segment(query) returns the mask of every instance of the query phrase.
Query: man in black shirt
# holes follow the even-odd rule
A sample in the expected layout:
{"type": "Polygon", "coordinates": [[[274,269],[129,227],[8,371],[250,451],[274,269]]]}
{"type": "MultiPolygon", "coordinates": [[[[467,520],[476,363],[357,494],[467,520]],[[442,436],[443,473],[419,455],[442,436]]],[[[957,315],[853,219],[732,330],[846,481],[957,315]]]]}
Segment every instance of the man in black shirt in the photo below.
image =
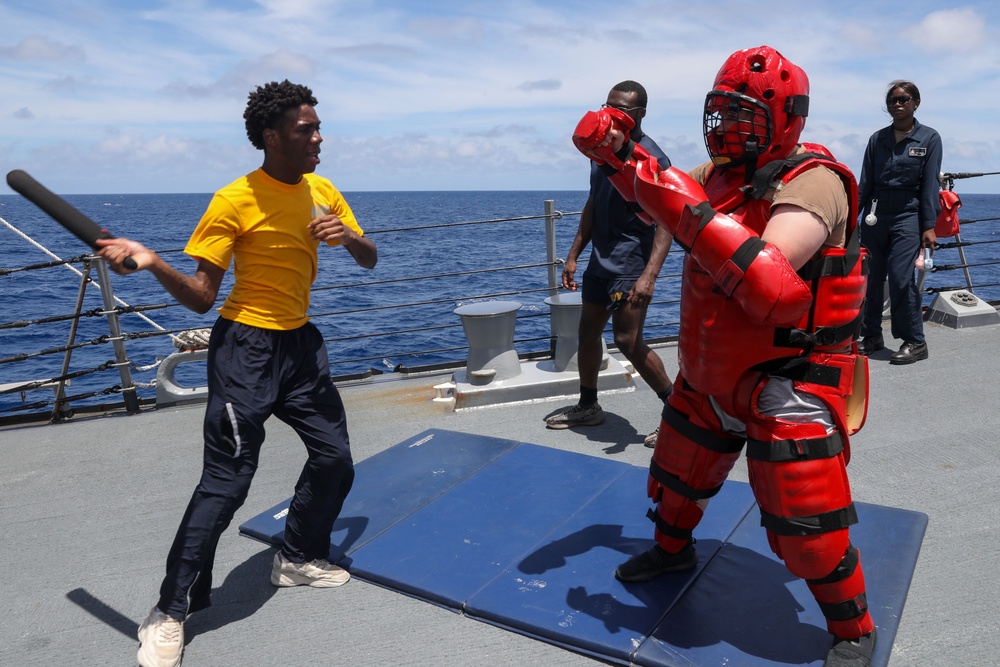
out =
{"type": "MultiPolygon", "coordinates": [[[[599,166],[591,162],[590,196],[582,212],[578,231],[565,261],[562,277],[562,285],[573,292],[579,287],[574,277],[579,257],[588,243],[592,246],[591,256],[583,278],[582,300],[583,304],[579,333],[578,362],[581,386],[579,404],[546,419],[547,427],[555,429],[595,425],[604,422],[605,415],[597,400],[597,387],[602,357],[602,335],[607,322],[611,319],[615,344],[659,398],[665,401],[671,385],[661,360],[643,341],[643,327],[648,307],[654,292],[655,282],[671,244],[671,235],[661,226],[647,224],[636,215],[637,205],[625,201],[599,166]]],[[[610,91],[605,106],[617,108],[630,116],[635,124],[630,134],[630,139],[647,149],[666,168],[671,162],[652,139],[642,132],[641,122],[646,113],[647,95],[642,85],[633,81],[622,81],[610,91]]],[[[657,430],[646,437],[646,447],[655,446],[657,430]]]]}

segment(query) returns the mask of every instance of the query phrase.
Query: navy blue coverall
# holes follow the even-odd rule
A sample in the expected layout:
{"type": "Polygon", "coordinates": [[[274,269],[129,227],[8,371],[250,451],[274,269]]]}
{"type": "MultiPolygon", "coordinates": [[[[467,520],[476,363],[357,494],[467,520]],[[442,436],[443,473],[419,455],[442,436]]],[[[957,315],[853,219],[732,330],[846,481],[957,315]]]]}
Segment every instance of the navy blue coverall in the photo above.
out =
{"type": "Polygon", "coordinates": [[[921,233],[934,227],[940,210],[939,195],[940,188],[939,177],[942,159],[942,143],[937,131],[914,120],[915,128],[897,143],[891,125],[874,133],[869,140],[865,153],[859,187],[859,209],[863,219],[872,209],[875,200],[876,225],[861,224],[861,241],[870,253],[870,268],[861,335],[876,337],[881,335],[884,285],[888,277],[892,336],[909,343],[924,343],[922,311],[922,296],[919,292],[914,277],[914,262],[921,249],[921,233]]]}

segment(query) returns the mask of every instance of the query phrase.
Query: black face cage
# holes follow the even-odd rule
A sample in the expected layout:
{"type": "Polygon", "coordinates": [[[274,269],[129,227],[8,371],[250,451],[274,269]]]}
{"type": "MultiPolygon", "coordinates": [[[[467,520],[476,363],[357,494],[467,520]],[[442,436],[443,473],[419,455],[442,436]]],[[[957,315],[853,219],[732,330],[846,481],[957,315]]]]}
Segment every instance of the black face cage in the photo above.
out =
{"type": "Polygon", "coordinates": [[[755,99],[737,92],[714,90],[707,94],[703,120],[703,128],[706,147],[715,164],[720,167],[735,167],[751,162],[771,145],[771,116],[769,106],[755,99]]]}

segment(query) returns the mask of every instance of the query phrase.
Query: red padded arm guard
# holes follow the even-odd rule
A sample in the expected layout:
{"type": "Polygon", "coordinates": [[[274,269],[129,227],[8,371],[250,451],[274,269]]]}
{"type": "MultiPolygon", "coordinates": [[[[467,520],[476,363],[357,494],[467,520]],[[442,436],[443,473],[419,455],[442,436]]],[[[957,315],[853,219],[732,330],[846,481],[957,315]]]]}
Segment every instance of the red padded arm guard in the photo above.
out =
{"type": "MultiPolygon", "coordinates": [[[[601,166],[611,182],[627,202],[636,202],[634,183],[637,164],[650,159],[650,154],[642,146],[630,140],[629,135],[634,126],[634,121],[625,113],[612,107],[604,107],[597,111],[587,112],[578,124],[573,136],[573,142],[581,152],[601,166]],[[610,144],[602,146],[612,128],[624,133],[626,138],[625,142],[619,151],[615,152],[610,144]]],[[[640,217],[647,218],[640,213],[640,217]]]]}
{"type": "Polygon", "coordinates": [[[639,165],[634,185],[638,203],[655,221],[669,230],[675,239],[711,277],[722,292],[738,301],[750,319],[757,324],[786,325],[795,323],[807,312],[812,302],[812,294],[809,287],[798,275],[778,248],[764,241],[752,231],[733,219],[712,209],[702,187],[685,173],[675,168],[660,170],[653,159],[639,165]]]}

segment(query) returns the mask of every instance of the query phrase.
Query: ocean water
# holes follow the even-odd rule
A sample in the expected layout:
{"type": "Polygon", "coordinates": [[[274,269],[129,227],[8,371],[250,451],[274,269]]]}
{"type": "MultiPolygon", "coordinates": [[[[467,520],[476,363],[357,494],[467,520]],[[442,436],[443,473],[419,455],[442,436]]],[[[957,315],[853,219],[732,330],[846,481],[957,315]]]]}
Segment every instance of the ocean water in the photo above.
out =
{"type": "MultiPolygon", "coordinates": [[[[372,272],[357,267],[343,248],[322,248],[310,313],[326,339],[335,377],[368,372],[385,373],[466,359],[467,345],[455,307],[477,300],[506,299],[521,302],[514,342],[519,353],[550,349],[545,235],[544,200],[553,200],[556,210],[565,213],[556,223],[556,255],[563,258],[572,241],[586,197],[585,191],[517,191],[509,192],[366,192],[344,193],[363,228],[379,246],[379,264],[372,272]],[[474,221],[493,221],[484,224],[454,225],[474,221]]],[[[0,195],[0,217],[32,240],[0,224],[0,384],[60,376],[65,354],[60,353],[10,360],[68,344],[71,319],[12,328],[11,324],[73,314],[82,279],[64,266],[13,272],[7,271],[51,260],[33,241],[63,259],[84,255],[88,249],[33,205],[17,195],[0,195]]],[[[212,195],[190,194],[67,196],[68,201],[114,234],[132,237],[159,251],[181,271],[192,273],[195,262],[180,252],[212,195]]],[[[148,273],[110,277],[115,295],[131,307],[164,306],[120,318],[124,333],[137,337],[125,343],[135,382],[146,386],[155,378],[155,363],[176,350],[168,335],[149,335],[159,329],[175,330],[209,328],[216,314],[197,315],[176,304],[148,273]]],[[[1000,225],[1000,195],[963,195],[962,237],[977,294],[988,300],[1000,300],[1000,225]]],[[[677,335],[677,292],[681,253],[676,247],[668,256],[647,321],[646,337],[656,338],[677,335]]],[[[100,340],[109,333],[105,317],[96,315],[80,318],[76,343],[99,341],[73,350],[69,372],[93,369],[115,357],[111,345],[100,340]]],[[[67,392],[71,396],[107,390],[121,382],[114,369],[75,378],[67,392]]],[[[925,287],[965,288],[965,276],[959,268],[927,274],[925,287]]],[[[93,284],[85,290],[82,311],[98,314],[103,307],[99,290],[93,284]]],[[[20,411],[11,410],[23,405],[19,394],[0,395],[0,419],[20,411]]],[[[177,379],[187,385],[200,385],[199,364],[181,365],[177,379]]],[[[942,249],[934,256],[938,266],[958,265],[958,250],[942,249]]],[[[103,394],[74,401],[77,405],[114,402],[117,396],[103,394]]],[[[52,399],[48,390],[28,392],[28,403],[52,399]]],[[[139,396],[152,398],[156,390],[140,385],[139,396]]],[[[231,278],[228,273],[220,294],[227,294],[231,278]]],[[[50,411],[42,405],[29,411],[50,411]]]]}

